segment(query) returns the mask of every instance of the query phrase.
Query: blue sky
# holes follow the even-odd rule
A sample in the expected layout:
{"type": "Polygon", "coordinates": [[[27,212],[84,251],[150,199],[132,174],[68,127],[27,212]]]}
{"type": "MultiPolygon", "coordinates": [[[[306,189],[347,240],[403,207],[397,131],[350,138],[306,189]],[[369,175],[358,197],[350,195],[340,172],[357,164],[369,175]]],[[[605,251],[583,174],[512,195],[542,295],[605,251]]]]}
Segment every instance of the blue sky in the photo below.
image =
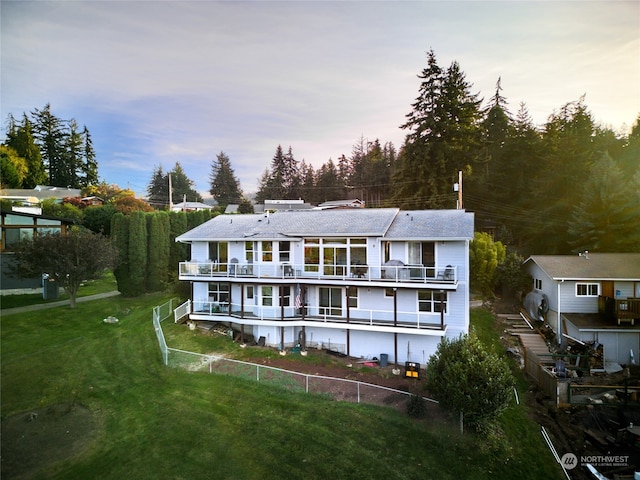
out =
{"type": "Polygon", "coordinates": [[[618,130],[632,126],[640,110],[640,2],[592,1],[318,1],[178,1],[1,1],[1,116],[4,123],[10,113],[16,117],[50,103],[55,116],[74,119],[91,130],[102,179],[144,195],[154,168],[160,165],[168,172],[178,160],[203,196],[208,196],[211,163],[222,150],[227,154],[244,191],[251,193],[280,145],[316,167],[343,154],[348,155],[361,137],[402,145],[405,132],[399,128],[419,91],[418,75],[426,64],[426,52],[432,48],[443,68],[456,59],[477,93],[486,100],[493,95],[498,76],[512,113],[524,102],[537,125],[542,125],[551,113],[586,93],[586,103],[597,122],[618,130]]]}

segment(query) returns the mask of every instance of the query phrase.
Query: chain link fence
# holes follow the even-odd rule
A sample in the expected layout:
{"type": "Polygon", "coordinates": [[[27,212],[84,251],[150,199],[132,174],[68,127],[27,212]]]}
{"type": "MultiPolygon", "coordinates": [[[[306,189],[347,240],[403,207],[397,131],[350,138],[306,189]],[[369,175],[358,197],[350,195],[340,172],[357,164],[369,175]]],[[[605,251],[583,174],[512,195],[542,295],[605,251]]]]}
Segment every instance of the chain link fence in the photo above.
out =
{"type": "MultiPolygon", "coordinates": [[[[411,393],[378,385],[347,379],[302,373],[223,357],[218,355],[197,353],[168,347],[160,323],[171,315],[172,302],[153,308],[153,322],[163,359],[165,365],[190,371],[226,375],[267,383],[286,390],[324,395],[334,400],[373,404],[395,408],[406,411],[406,406],[411,393]]],[[[438,401],[424,397],[428,413],[438,414],[438,401]]]]}

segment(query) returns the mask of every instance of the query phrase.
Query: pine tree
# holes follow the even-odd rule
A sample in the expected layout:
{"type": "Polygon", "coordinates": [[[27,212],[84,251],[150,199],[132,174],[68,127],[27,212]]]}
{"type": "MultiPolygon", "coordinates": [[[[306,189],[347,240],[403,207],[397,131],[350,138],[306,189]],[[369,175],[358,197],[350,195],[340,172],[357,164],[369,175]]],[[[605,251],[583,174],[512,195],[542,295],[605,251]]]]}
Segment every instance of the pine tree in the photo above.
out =
{"type": "Polygon", "coordinates": [[[633,186],[633,179],[628,180],[610,156],[606,153],[592,167],[582,189],[580,202],[572,206],[572,214],[567,226],[574,253],[586,250],[593,252],[640,252],[640,205],[637,186],[633,186]]]}
{"type": "Polygon", "coordinates": [[[83,155],[83,160],[80,168],[81,174],[81,179],[80,184],[84,187],[91,185],[97,185],[99,181],[98,174],[98,165],[90,133],[87,127],[84,126],[81,134],[84,142],[83,155]]]}
{"type": "Polygon", "coordinates": [[[154,168],[151,179],[147,187],[147,194],[149,203],[155,208],[162,208],[169,205],[169,195],[168,176],[164,174],[162,165],[154,168]]]}
{"type": "MultiPolygon", "coordinates": [[[[174,169],[169,174],[171,177],[173,203],[179,203],[183,201],[186,196],[186,201],[202,202],[202,196],[193,188],[195,184],[192,180],[188,178],[179,162],[176,162],[174,169]]],[[[167,179],[167,186],[168,184],[168,177],[167,179]]]]}
{"type": "Polygon", "coordinates": [[[235,204],[240,203],[242,196],[239,181],[235,176],[230,160],[224,152],[220,152],[217,156],[216,161],[212,162],[212,168],[210,176],[210,188],[209,192],[221,207],[225,207],[229,204],[235,204]]]}
{"type": "Polygon", "coordinates": [[[68,186],[67,177],[67,170],[65,166],[65,139],[64,122],[60,119],[52,114],[50,104],[46,104],[42,110],[35,109],[32,113],[34,120],[34,135],[39,144],[43,162],[48,173],[48,184],[54,186],[68,186]]]}
{"type": "Polygon", "coordinates": [[[438,66],[434,52],[430,51],[427,56],[427,66],[418,77],[422,79],[418,97],[412,105],[413,109],[407,116],[407,122],[400,127],[409,130],[393,179],[393,201],[406,208],[445,208],[455,206],[455,198],[451,188],[458,175],[459,169],[471,174],[478,161],[480,102],[476,95],[470,93],[471,85],[466,79],[457,62],[453,62],[445,72],[438,66]]]}
{"type": "Polygon", "coordinates": [[[83,140],[75,120],[68,121],[68,132],[65,138],[65,147],[62,164],[59,173],[58,181],[58,185],[65,185],[74,188],[81,188],[81,184],[79,175],[81,171],[83,162],[83,140]]]}

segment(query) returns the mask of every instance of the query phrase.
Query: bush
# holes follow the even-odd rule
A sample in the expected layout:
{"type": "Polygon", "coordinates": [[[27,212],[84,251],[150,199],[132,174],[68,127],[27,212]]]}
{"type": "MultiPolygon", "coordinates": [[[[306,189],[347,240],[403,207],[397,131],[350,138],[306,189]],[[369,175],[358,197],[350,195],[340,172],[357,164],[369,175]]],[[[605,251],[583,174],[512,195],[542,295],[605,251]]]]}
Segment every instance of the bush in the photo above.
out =
{"type": "Polygon", "coordinates": [[[471,333],[454,340],[443,338],[435,354],[431,356],[427,366],[427,388],[439,401],[442,408],[452,414],[463,414],[464,423],[480,433],[490,431],[489,427],[507,407],[511,399],[512,391],[515,382],[509,367],[501,357],[485,348],[475,333],[471,333]]]}

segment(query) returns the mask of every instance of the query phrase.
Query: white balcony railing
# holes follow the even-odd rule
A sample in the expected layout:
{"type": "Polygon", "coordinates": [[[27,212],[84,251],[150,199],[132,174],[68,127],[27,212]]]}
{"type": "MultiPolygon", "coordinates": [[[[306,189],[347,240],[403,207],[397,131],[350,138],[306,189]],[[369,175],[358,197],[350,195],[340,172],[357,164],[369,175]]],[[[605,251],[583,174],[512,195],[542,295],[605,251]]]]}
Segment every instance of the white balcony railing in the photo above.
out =
{"type": "Polygon", "coordinates": [[[245,310],[241,311],[242,306],[238,303],[224,303],[202,300],[191,302],[191,313],[194,314],[214,317],[221,316],[269,321],[281,321],[285,324],[290,321],[305,319],[306,320],[321,323],[347,323],[377,327],[399,327],[413,329],[444,329],[443,318],[438,310],[439,305],[433,305],[434,312],[396,311],[387,310],[361,309],[350,309],[348,322],[345,313],[341,308],[338,315],[330,315],[331,311],[336,314],[335,309],[317,306],[313,307],[305,307],[304,318],[301,310],[290,306],[283,307],[275,306],[244,305],[245,310]]]}
{"type": "Polygon", "coordinates": [[[381,266],[359,265],[330,265],[279,263],[274,262],[266,263],[253,263],[202,261],[189,261],[179,263],[179,274],[181,278],[192,277],[265,278],[296,279],[319,279],[376,281],[456,284],[458,279],[458,267],[450,265],[433,267],[425,267],[421,265],[385,265],[381,266]]]}

